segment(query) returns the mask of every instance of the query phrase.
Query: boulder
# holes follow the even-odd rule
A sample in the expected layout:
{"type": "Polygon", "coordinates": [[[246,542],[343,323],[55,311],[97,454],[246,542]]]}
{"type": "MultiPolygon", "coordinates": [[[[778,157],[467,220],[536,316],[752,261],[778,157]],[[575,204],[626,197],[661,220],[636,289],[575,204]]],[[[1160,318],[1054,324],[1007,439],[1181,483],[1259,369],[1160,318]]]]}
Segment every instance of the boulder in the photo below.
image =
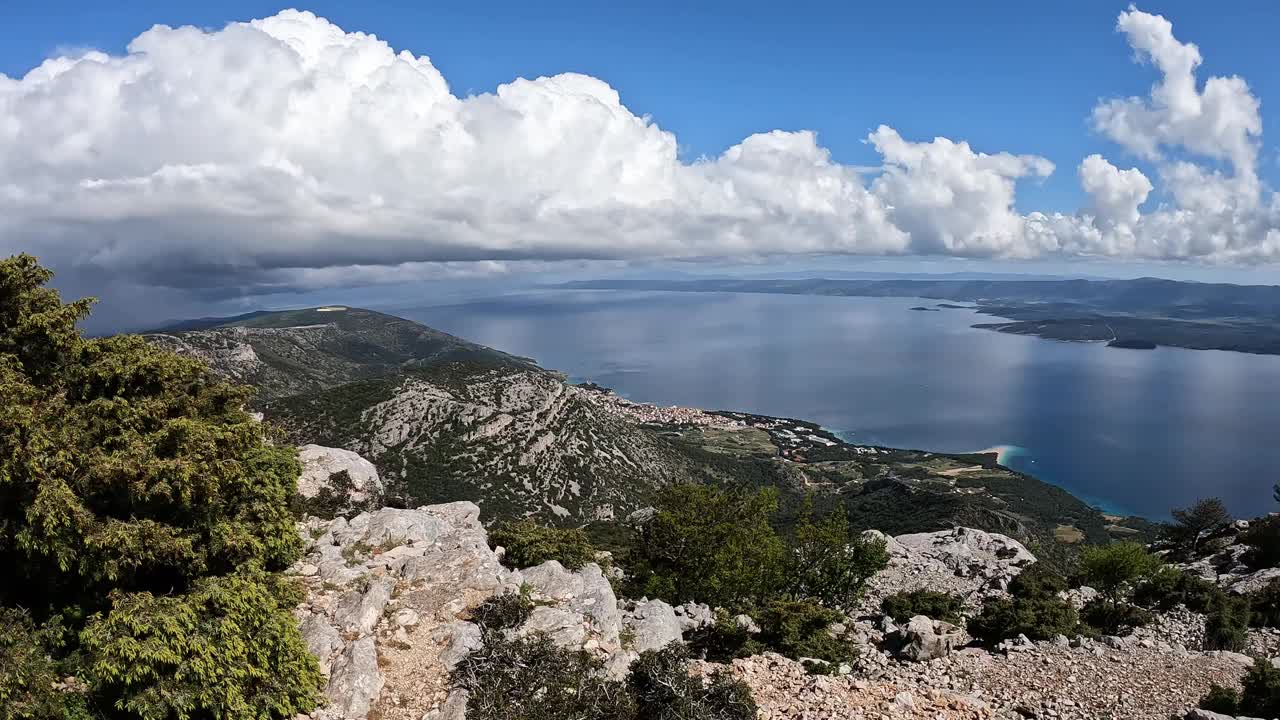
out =
{"type": "Polygon", "coordinates": [[[968,637],[962,629],[949,623],[935,620],[918,614],[897,630],[890,640],[898,657],[913,661],[925,661],[944,657],[968,642],[968,637]]]}
{"type": "Polygon", "coordinates": [[[351,489],[346,493],[348,502],[357,503],[381,496],[383,484],[374,465],[356,453],[348,450],[310,444],[299,447],[299,459],[303,467],[298,482],[298,492],[305,497],[312,498],[319,494],[322,488],[328,487],[334,491],[331,478],[334,474],[345,471],[351,480],[351,489]]]}
{"type": "Polygon", "coordinates": [[[674,612],[681,627],[682,632],[688,632],[713,625],[715,621],[714,611],[707,604],[695,603],[690,601],[674,608],[674,612]]]}
{"type": "Polygon", "coordinates": [[[660,649],[672,642],[679,642],[682,638],[682,626],[673,608],[668,604],[660,600],[644,600],[634,604],[623,616],[624,627],[628,629],[632,637],[629,649],[637,653],[660,649]]]}

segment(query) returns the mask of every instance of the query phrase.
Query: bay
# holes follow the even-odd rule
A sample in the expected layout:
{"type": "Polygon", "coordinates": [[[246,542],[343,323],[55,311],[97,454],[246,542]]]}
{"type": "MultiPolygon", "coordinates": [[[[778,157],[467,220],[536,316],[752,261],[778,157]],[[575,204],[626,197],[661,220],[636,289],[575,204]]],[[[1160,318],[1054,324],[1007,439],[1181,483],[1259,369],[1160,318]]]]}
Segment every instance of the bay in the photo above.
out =
{"type": "Polygon", "coordinates": [[[1280,480],[1280,357],[1164,348],[1144,352],[1002,334],[969,326],[990,319],[971,310],[912,311],[913,307],[936,307],[936,300],[706,293],[545,290],[437,306],[394,309],[397,314],[498,349],[527,356],[578,381],[594,381],[636,401],[744,411],[812,420],[853,442],[962,453],[1001,445],[1003,463],[1056,484],[1108,511],[1160,519],[1200,497],[1220,496],[1237,516],[1253,516],[1275,509],[1270,486],[1280,480]]]}

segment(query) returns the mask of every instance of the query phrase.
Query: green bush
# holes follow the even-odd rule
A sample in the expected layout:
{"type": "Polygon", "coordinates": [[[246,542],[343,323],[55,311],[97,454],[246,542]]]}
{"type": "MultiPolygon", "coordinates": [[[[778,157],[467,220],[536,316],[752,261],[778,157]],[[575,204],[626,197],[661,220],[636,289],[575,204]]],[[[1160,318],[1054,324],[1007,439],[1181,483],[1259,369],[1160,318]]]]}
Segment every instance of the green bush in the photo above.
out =
{"type": "Polygon", "coordinates": [[[1093,635],[1127,635],[1137,628],[1148,624],[1154,620],[1154,615],[1145,609],[1125,603],[1112,603],[1100,598],[1087,602],[1078,614],[1082,622],[1093,635]]]}
{"type": "Polygon", "coordinates": [[[1250,617],[1250,608],[1248,599],[1223,595],[1214,602],[1206,616],[1204,650],[1226,650],[1236,652],[1242,652],[1247,647],[1247,633],[1250,617]]]}
{"type": "Polygon", "coordinates": [[[1000,598],[987,602],[978,615],[968,619],[967,628],[969,633],[986,644],[994,644],[1006,639],[1015,638],[1020,634],[1034,640],[1047,640],[1059,635],[1071,635],[1077,631],[1079,618],[1074,608],[1065,601],[1055,596],[1042,597],[1022,597],[1000,598]]]}
{"type": "Polygon", "coordinates": [[[786,548],[768,521],[777,508],[777,491],[768,488],[755,493],[723,489],[706,485],[674,485],[661,490],[653,518],[639,528],[630,561],[635,587],[632,594],[661,598],[674,604],[692,600],[730,609],[763,603],[777,594],[782,586],[786,548]]]}
{"type": "Polygon", "coordinates": [[[517,628],[527,620],[532,612],[534,605],[526,593],[508,592],[490,597],[474,609],[471,614],[471,621],[478,625],[484,632],[500,631],[517,628]]]}
{"type": "Polygon", "coordinates": [[[521,520],[501,523],[489,533],[490,543],[504,548],[503,563],[515,569],[532,567],[551,560],[556,560],[567,569],[576,570],[594,560],[595,550],[591,545],[584,530],[577,528],[562,529],[543,526],[531,520],[521,520]]]}
{"type": "Polygon", "coordinates": [[[673,643],[660,650],[647,651],[631,664],[628,687],[633,696],[640,720],[754,720],[757,716],[757,707],[745,683],[733,679],[724,671],[716,671],[705,679],[691,676],[687,668],[688,650],[683,644],[673,643]]]}
{"type": "Polygon", "coordinates": [[[1030,599],[1056,596],[1067,589],[1068,585],[1066,579],[1047,565],[1037,562],[1022,570],[1009,584],[1008,591],[1012,596],[1030,599]]]}
{"type": "Polygon", "coordinates": [[[290,611],[302,599],[299,589],[251,568],[236,574],[200,580],[188,594],[169,597],[142,593],[116,594],[110,611],[92,618],[81,636],[88,663],[87,677],[96,689],[118,699],[119,706],[138,717],[159,720],[171,717],[263,718],[295,713],[297,708],[313,706],[320,675],[290,611]]]}
{"type": "Polygon", "coordinates": [[[852,660],[856,655],[856,649],[846,638],[833,636],[830,631],[831,625],[844,621],[844,616],[839,612],[808,601],[775,601],[766,606],[756,619],[761,629],[758,640],[765,647],[793,659],[810,658],[836,663],[852,660]]]}
{"type": "Polygon", "coordinates": [[[1258,591],[1248,595],[1251,611],[1250,624],[1259,627],[1280,627],[1280,578],[1272,581],[1258,591]]]}
{"type": "Polygon", "coordinates": [[[1280,671],[1267,658],[1255,661],[1242,680],[1242,690],[1238,709],[1239,713],[1247,716],[1272,718],[1280,717],[1280,671]]]}
{"type": "Polygon", "coordinates": [[[1082,610],[1081,616],[1085,623],[1102,633],[1112,635],[1130,632],[1133,628],[1150,622],[1150,614],[1127,603],[1136,586],[1161,569],[1161,561],[1140,544],[1131,542],[1120,542],[1085,549],[1081,562],[1081,574],[1084,581],[1099,591],[1100,595],[1082,610]]]}
{"type": "Polygon", "coordinates": [[[1223,714],[1234,716],[1238,714],[1240,701],[1239,693],[1236,689],[1212,684],[1209,691],[1200,701],[1198,705],[1201,709],[1223,714]]]}
{"type": "Polygon", "coordinates": [[[756,655],[766,650],[763,644],[751,633],[737,623],[733,615],[723,609],[716,609],[715,620],[711,625],[696,629],[689,634],[688,647],[702,657],[713,662],[728,663],[734,659],[756,655]]]}
{"type": "Polygon", "coordinates": [[[848,611],[854,608],[865,589],[868,579],[888,565],[888,554],[884,542],[864,540],[859,534],[851,533],[846,513],[842,508],[830,513],[819,523],[813,523],[809,512],[805,513],[794,532],[786,573],[789,594],[796,599],[810,598],[830,607],[848,611]]]}
{"type": "Polygon", "coordinates": [[[880,604],[884,614],[891,616],[896,622],[903,623],[917,615],[923,615],[935,620],[941,620],[958,625],[962,620],[961,614],[964,608],[963,600],[958,596],[942,592],[923,590],[917,590],[908,592],[901,592],[885,597],[880,604]]]}
{"type": "Polygon", "coordinates": [[[1224,594],[1214,583],[1172,568],[1163,568],[1135,587],[1132,599],[1135,604],[1146,608],[1168,611],[1182,604],[1194,612],[1206,612],[1224,594]]]}
{"type": "Polygon", "coordinates": [[[315,707],[320,677],[314,660],[306,651],[286,600],[297,598],[279,584],[276,574],[300,557],[302,545],[288,508],[300,469],[294,449],[266,443],[261,426],[244,411],[250,391],[223,383],[198,361],[161,350],[137,337],[83,338],[76,323],[88,314],[89,301],[65,304],[46,285],[52,275],[27,255],[0,261],[0,565],[7,574],[0,586],[0,607],[27,608],[38,636],[60,639],[42,647],[58,678],[72,677],[90,713],[124,717],[290,717],[315,707]]]}

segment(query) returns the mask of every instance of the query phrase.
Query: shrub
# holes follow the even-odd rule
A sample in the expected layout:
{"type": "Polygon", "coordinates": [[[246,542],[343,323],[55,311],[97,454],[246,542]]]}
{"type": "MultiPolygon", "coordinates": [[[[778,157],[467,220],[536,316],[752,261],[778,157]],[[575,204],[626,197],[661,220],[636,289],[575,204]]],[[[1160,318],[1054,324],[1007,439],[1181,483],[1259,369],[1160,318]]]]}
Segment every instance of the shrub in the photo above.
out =
{"type": "Polygon", "coordinates": [[[1046,597],[1054,597],[1067,589],[1067,583],[1064,577],[1045,564],[1037,562],[1022,570],[1009,584],[1008,591],[1012,596],[1030,599],[1046,597]]]}
{"type": "Polygon", "coordinates": [[[1086,623],[1101,632],[1112,635],[1129,631],[1150,621],[1150,614],[1126,603],[1135,586],[1158,571],[1161,566],[1160,560],[1139,543],[1121,542],[1103,546],[1087,548],[1082,555],[1081,572],[1084,581],[1099,591],[1099,597],[1087,605],[1082,612],[1082,617],[1086,623]]]}
{"type": "Polygon", "coordinates": [[[485,632],[499,631],[517,628],[525,622],[531,614],[534,604],[525,593],[508,592],[490,597],[471,612],[471,620],[485,632]]]}
{"type": "Polygon", "coordinates": [[[1228,527],[1232,519],[1223,502],[1217,498],[1199,499],[1187,509],[1176,509],[1171,512],[1175,522],[1165,525],[1162,529],[1162,537],[1173,546],[1174,552],[1183,557],[1193,556],[1203,541],[1228,527]]]}
{"type": "Polygon", "coordinates": [[[1250,624],[1259,627],[1280,627],[1280,579],[1275,579],[1261,589],[1248,595],[1251,610],[1250,624]]]}
{"type": "Polygon", "coordinates": [[[1226,650],[1236,652],[1243,651],[1247,645],[1247,632],[1250,616],[1250,609],[1248,599],[1223,595],[1213,603],[1206,617],[1204,650],[1226,650]]]}
{"type": "Polygon", "coordinates": [[[1268,659],[1256,660],[1242,680],[1242,688],[1238,710],[1241,714],[1253,717],[1280,717],[1280,671],[1268,659]]]}
{"type": "Polygon", "coordinates": [[[638,529],[636,542],[630,558],[636,589],[632,592],[677,603],[692,600],[722,607],[740,607],[760,603],[777,594],[782,584],[786,548],[769,523],[769,518],[777,509],[777,492],[771,488],[752,493],[701,485],[674,485],[660,491],[654,516],[638,529]]]}
{"type": "Polygon", "coordinates": [[[1163,568],[1135,587],[1132,599],[1135,604],[1143,607],[1165,611],[1171,610],[1181,604],[1196,612],[1206,612],[1224,594],[1214,583],[1172,568],[1163,568]]]}
{"type": "Polygon", "coordinates": [[[116,594],[110,612],[93,617],[81,636],[89,666],[86,675],[97,690],[119,699],[120,707],[141,718],[194,717],[268,717],[286,710],[313,706],[320,675],[290,611],[301,600],[298,589],[252,569],[232,575],[201,580],[188,594],[170,597],[141,593],[116,594]]]}
{"type": "Polygon", "coordinates": [[[758,641],[767,648],[794,659],[803,658],[812,658],[833,663],[845,662],[856,657],[856,649],[846,638],[833,636],[829,630],[832,625],[844,620],[844,616],[839,612],[808,601],[776,601],[769,604],[756,619],[761,629],[758,641]]]}
{"type": "Polygon", "coordinates": [[[558,647],[544,635],[512,639],[500,633],[486,633],[481,647],[472,651],[454,670],[450,679],[454,687],[468,692],[467,717],[471,720],[627,720],[635,717],[634,700],[622,683],[604,680],[602,662],[584,651],[571,651],[558,647]]]}
{"type": "Polygon", "coordinates": [[[807,511],[794,532],[786,575],[791,596],[797,599],[810,598],[832,608],[850,610],[855,607],[865,588],[868,579],[887,565],[888,553],[884,542],[863,539],[860,535],[851,532],[845,511],[841,508],[828,514],[821,522],[814,524],[807,511]]]}
{"type": "Polygon", "coordinates": [[[0,587],[0,607],[28,607],[38,635],[60,639],[43,647],[58,676],[86,686],[85,701],[91,713],[130,717],[211,716],[290,717],[314,707],[320,678],[314,659],[307,653],[286,600],[297,597],[279,584],[276,573],[300,557],[302,545],[288,508],[300,470],[294,449],[265,443],[262,428],[244,410],[250,391],[223,383],[198,361],[161,350],[138,337],[82,338],[76,323],[88,314],[89,301],[65,304],[46,285],[52,275],[27,255],[0,261],[0,563],[7,575],[0,587]]]}
{"type": "Polygon", "coordinates": [[[639,717],[645,720],[754,720],[757,716],[757,708],[747,686],[742,681],[733,679],[724,671],[715,672],[705,679],[691,676],[687,668],[688,650],[683,644],[673,643],[660,650],[643,652],[631,665],[628,686],[639,712],[639,717]]]}
{"type": "Polygon", "coordinates": [[[560,648],[543,634],[514,640],[499,633],[486,633],[481,647],[471,652],[455,669],[451,677],[453,687],[468,691],[467,717],[476,720],[748,720],[757,717],[757,708],[746,685],[721,671],[697,678],[688,672],[688,652],[683,644],[673,643],[660,650],[643,652],[631,665],[625,683],[604,679],[602,662],[585,652],[560,648]]]}
{"type": "Polygon", "coordinates": [[[759,654],[766,649],[754,635],[738,624],[733,615],[723,609],[716,609],[714,623],[693,631],[689,636],[689,648],[702,657],[714,662],[726,663],[738,658],[759,654]]]}
{"type": "Polygon", "coordinates": [[[1202,709],[1231,716],[1238,715],[1240,701],[1239,692],[1233,688],[1212,684],[1208,692],[1200,701],[1198,705],[1202,709]]]}
{"type": "Polygon", "coordinates": [[[496,546],[502,546],[505,551],[503,563],[517,569],[532,567],[551,560],[556,560],[567,569],[576,570],[593,561],[595,552],[587,538],[585,531],[579,528],[562,529],[543,526],[529,520],[503,522],[489,533],[490,541],[496,546]]]}
{"type": "Polygon", "coordinates": [[[1249,546],[1249,550],[1242,559],[1253,569],[1261,569],[1275,567],[1280,564],[1280,517],[1269,517],[1265,519],[1253,521],[1245,532],[1241,534],[1240,541],[1249,546]]]}
{"type": "Polygon", "coordinates": [[[955,624],[961,623],[961,615],[964,605],[960,597],[942,592],[923,590],[916,590],[908,592],[901,592],[885,597],[881,603],[881,610],[898,622],[902,623],[917,615],[923,615],[935,620],[941,620],[955,624]]]}
{"type": "Polygon", "coordinates": [[[1148,624],[1154,620],[1154,615],[1146,610],[1126,603],[1111,603],[1099,597],[1085,604],[1079,614],[1081,620],[1094,634],[1117,635],[1127,635],[1137,628],[1148,624]]]}
{"type": "Polygon", "coordinates": [[[967,629],[970,634],[987,644],[993,644],[1005,639],[1014,638],[1021,634],[1033,640],[1048,640],[1060,634],[1069,635],[1076,632],[1079,619],[1076,610],[1065,601],[1055,596],[1039,597],[1022,597],[1000,598],[987,602],[978,615],[967,620],[967,629]]]}

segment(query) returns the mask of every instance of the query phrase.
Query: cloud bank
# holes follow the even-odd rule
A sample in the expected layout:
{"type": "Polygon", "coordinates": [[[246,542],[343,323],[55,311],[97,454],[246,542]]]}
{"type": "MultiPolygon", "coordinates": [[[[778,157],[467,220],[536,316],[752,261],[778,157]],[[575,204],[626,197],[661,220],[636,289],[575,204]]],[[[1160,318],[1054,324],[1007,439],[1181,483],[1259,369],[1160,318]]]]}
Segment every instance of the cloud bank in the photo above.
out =
{"type": "Polygon", "coordinates": [[[1047,177],[1056,167],[1042,156],[981,152],[951,139],[912,140],[883,125],[866,137],[882,158],[882,172],[870,176],[834,161],[810,131],[776,131],[749,136],[717,157],[681,161],[676,136],[624,107],[615,89],[597,78],[575,74],[515,80],[492,93],[457,97],[430,60],[298,10],[213,31],[157,26],[133,39],[123,56],[94,52],[50,59],[21,78],[0,77],[0,253],[32,251],[58,267],[147,286],[219,291],[366,282],[519,261],[732,257],[780,254],[925,254],[1014,258],[1077,255],[1249,262],[1280,260],[1280,201],[1258,181],[1259,101],[1239,77],[1197,78],[1199,48],[1176,39],[1169,21],[1132,8],[1119,16],[1117,29],[1160,76],[1148,96],[1105,100],[1092,110],[1092,128],[1128,154],[1152,165],[1170,201],[1145,210],[1155,186],[1144,174],[1091,154],[1076,169],[1090,205],[1073,214],[1018,213],[1015,202],[1017,183],[1047,177]]]}

